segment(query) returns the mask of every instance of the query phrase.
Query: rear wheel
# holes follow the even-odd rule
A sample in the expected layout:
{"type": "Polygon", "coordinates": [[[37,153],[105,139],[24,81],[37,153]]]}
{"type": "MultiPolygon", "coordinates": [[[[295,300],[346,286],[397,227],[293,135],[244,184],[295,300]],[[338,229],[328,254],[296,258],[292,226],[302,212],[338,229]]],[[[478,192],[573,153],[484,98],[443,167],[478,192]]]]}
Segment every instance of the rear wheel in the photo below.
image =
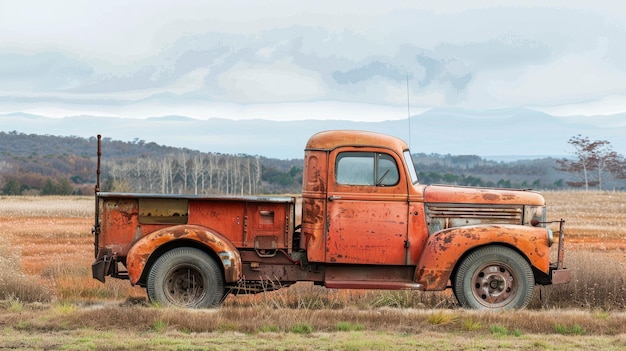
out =
{"type": "Polygon", "coordinates": [[[454,294],[461,305],[466,308],[483,309],[500,309],[525,308],[531,300],[535,283],[532,270],[528,262],[518,253],[510,248],[498,246],[490,246],[476,250],[465,258],[457,270],[453,285],[454,294]]]}
{"type": "Polygon", "coordinates": [[[224,279],[220,268],[215,261],[203,251],[193,248],[184,247],[171,250],[159,257],[150,270],[147,281],[147,294],[151,301],[165,305],[181,307],[201,308],[212,307],[219,305],[224,295],[224,279]]]}

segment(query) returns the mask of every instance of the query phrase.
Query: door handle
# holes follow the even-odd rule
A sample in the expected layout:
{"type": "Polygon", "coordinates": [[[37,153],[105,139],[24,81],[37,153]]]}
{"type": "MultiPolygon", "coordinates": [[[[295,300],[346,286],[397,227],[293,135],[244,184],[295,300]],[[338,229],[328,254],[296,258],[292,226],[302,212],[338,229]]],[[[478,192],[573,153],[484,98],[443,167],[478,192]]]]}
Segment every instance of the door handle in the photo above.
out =
{"type": "Polygon", "coordinates": [[[342,198],[341,196],[340,196],[333,195],[329,197],[328,200],[329,201],[338,200],[342,198]]]}

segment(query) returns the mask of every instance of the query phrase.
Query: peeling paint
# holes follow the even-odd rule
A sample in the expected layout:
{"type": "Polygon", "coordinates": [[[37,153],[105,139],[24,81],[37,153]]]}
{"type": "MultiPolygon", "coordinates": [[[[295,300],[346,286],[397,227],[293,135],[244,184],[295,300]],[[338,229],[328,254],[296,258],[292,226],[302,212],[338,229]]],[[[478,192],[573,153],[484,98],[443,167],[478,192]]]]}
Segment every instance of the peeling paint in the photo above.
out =
{"type": "MultiPolygon", "coordinates": [[[[244,273],[257,279],[296,280],[302,279],[338,287],[380,288],[441,290],[446,288],[455,267],[463,256],[475,249],[487,245],[502,245],[515,249],[527,259],[536,270],[552,275],[547,229],[541,227],[545,221],[545,201],[540,194],[530,191],[421,185],[411,183],[403,155],[407,150],[407,145],[398,139],[377,134],[351,131],[319,133],[310,139],[305,150],[301,218],[296,220],[295,198],[212,197],[124,194],[102,195],[97,199],[101,226],[97,240],[97,255],[114,252],[118,261],[126,264],[131,283],[136,284],[154,259],[151,255],[163,248],[191,242],[220,259],[227,284],[231,287],[247,283],[244,273]],[[398,183],[385,186],[339,184],[334,175],[338,157],[343,151],[384,155],[398,164],[398,183]],[[300,231],[294,229],[300,223],[300,231]]],[[[564,282],[568,276],[557,274],[557,281],[564,282]]]]}

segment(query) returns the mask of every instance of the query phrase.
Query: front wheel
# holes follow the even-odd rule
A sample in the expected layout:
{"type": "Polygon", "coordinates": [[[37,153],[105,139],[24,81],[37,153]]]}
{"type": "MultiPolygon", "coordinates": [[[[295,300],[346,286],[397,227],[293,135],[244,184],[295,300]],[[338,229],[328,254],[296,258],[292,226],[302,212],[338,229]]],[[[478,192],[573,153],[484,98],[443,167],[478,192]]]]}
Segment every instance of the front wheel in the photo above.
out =
{"type": "Polygon", "coordinates": [[[456,273],[453,284],[454,293],[462,307],[477,309],[514,309],[526,307],[531,300],[535,283],[532,270],[528,262],[518,253],[510,248],[498,246],[489,246],[474,251],[463,260],[456,273]]]}
{"type": "Polygon", "coordinates": [[[150,270],[147,281],[147,293],[150,301],[169,306],[197,308],[215,307],[219,305],[224,295],[224,281],[222,271],[213,259],[204,252],[194,248],[183,247],[171,250],[159,257],[150,270]]]}

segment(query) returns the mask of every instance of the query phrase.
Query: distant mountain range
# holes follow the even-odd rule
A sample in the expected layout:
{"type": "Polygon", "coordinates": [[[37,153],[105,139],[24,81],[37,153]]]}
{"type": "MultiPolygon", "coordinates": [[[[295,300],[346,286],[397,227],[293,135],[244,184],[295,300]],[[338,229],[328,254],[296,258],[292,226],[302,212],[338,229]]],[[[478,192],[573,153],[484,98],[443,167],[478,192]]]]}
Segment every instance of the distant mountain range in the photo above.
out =
{"type": "Polygon", "coordinates": [[[308,138],[316,132],[332,129],[350,129],[375,131],[400,137],[409,143],[413,153],[464,155],[477,155],[487,159],[508,160],[548,157],[564,157],[572,154],[574,150],[567,142],[571,136],[580,134],[594,140],[608,140],[617,152],[623,154],[626,150],[626,115],[587,117],[558,117],[528,109],[507,109],[478,112],[458,109],[433,109],[407,119],[378,122],[357,122],[341,120],[309,120],[281,122],[257,119],[243,120],[214,119],[201,120],[180,116],[166,116],[142,119],[88,116],[53,118],[21,113],[0,115],[0,131],[8,132],[13,131],[30,134],[89,137],[99,134],[114,140],[155,142],[162,145],[187,148],[208,152],[255,155],[283,159],[302,158],[302,151],[308,138]]]}

